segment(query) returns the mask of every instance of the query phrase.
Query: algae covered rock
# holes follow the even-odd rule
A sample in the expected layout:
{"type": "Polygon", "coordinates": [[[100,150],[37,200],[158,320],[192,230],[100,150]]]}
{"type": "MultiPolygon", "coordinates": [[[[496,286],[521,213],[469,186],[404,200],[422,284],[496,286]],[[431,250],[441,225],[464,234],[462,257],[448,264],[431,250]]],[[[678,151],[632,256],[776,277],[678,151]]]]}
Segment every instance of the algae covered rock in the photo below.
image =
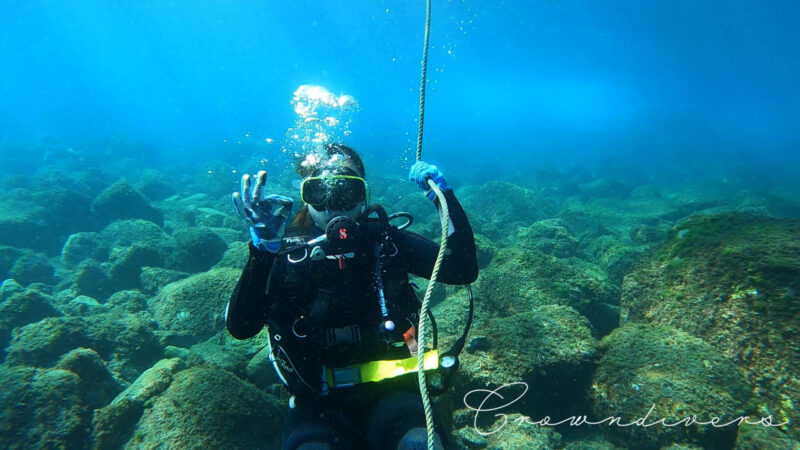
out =
{"type": "Polygon", "coordinates": [[[52,299],[40,292],[28,289],[24,291],[15,293],[11,295],[0,304],[0,345],[4,348],[10,337],[11,331],[15,328],[39,321],[47,317],[54,317],[62,315],[52,304],[52,299]]]}
{"type": "Polygon", "coordinates": [[[284,407],[275,396],[263,392],[223,370],[207,368],[192,368],[177,373],[168,389],[152,401],[150,407],[145,410],[133,436],[124,448],[225,448],[229,449],[276,448],[280,446],[283,411],[284,407]]]}
{"type": "Polygon", "coordinates": [[[167,389],[176,373],[186,368],[185,363],[178,358],[159,360],[155,365],[145,371],[128,387],[122,392],[108,405],[94,412],[92,438],[94,447],[98,449],[114,449],[119,448],[132,437],[133,431],[136,425],[141,418],[147,403],[167,389]]]}
{"type": "Polygon", "coordinates": [[[270,353],[268,347],[264,347],[253,356],[248,362],[246,368],[246,380],[263,389],[272,384],[280,383],[280,381],[273,367],[270,353]]]}
{"type": "Polygon", "coordinates": [[[100,233],[104,241],[108,244],[109,248],[118,247],[128,247],[136,245],[153,249],[159,249],[163,255],[172,250],[172,243],[169,235],[157,224],[148,220],[136,219],[130,220],[119,220],[112,223],[105,227],[100,233]]]}
{"type": "Polygon", "coordinates": [[[579,243],[577,239],[573,237],[567,224],[561,219],[546,219],[535,222],[529,226],[518,229],[514,235],[511,242],[524,248],[540,251],[540,252],[560,258],[567,258],[575,255],[577,251],[579,243]]]}
{"type": "Polygon", "coordinates": [[[100,303],[97,299],[84,295],[80,295],[73,298],[68,302],[59,306],[60,310],[66,315],[75,316],[86,316],[108,312],[108,307],[104,304],[100,303]]]}
{"type": "Polygon", "coordinates": [[[78,348],[90,348],[97,352],[113,371],[125,380],[135,379],[137,375],[161,357],[162,349],[154,333],[152,322],[139,315],[127,313],[123,314],[105,313],[84,317],[49,317],[42,320],[16,329],[7,350],[8,354],[6,361],[9,365],[28,365],[38,367],[52,367],[65,353],[78,348]]]}
{"type": "Polygon", "coordinates": [[[22,255],[23,251],[16,248],[3,245],[0,245],[0,277],[5,278],[7,277],[8,270],[12,267],[18,258],[22,255]]]}
{"type": "Polygon", "coordinates": [[[734,450],[750,450],[773,449],[791,449],[793,450],[800,449],[800,441],[788,437],[786,433],[772,427],[756,425],[743,425],[739,430],[734,450]]]}
{"type": "Polygon", "coordinates": [[[462,189],[458,195],[466,211],[482,211],[479,215],[474,214],[470,216],[470,221],[475,231],[493,239],[504,239],[518,227],[529,225],[538,220],[550,217],[556,212],[556,203],[535,192],[517,185],[501,181],[492,181],[476,187],[469,186],[462,189]]]}
{"type": "Polygon", "coordinates": [[[54,277],[55,269],[44,254],[30,251],[22,254],[14,263],[8,272],[8,277],[12,278],[23,285],[28,285],[37,282],[49,284],[54,281],[54,277]]]}
{"type": "Polygon", "coordinates": [[[11,247],[20,248],[28,248],[43,251],[50,253],[56,251],[60,247],[59,237],[46,227],[42,217],[46,216],[43,206],[32,205],[27,201],[4,201],[0,207],[0,244],[11,247]]]}
{"type": "Polygon", "coordinates": [[[610,282],[606,273],[601,268],[577,258],[563,259],[537,251],[513,247],[507,247],[497,251],[490,267],[483,272],[478,282],[478,288],[485,301],[492,304],[487,309],[495,311],[499,315],[506,315],[529,311],[535,306],[550,304],[563,304],[572,306],[580,311],[594,303],[618,304],[619,300],[618,288],[610,282]]]}
{"type": "Polygon", "coordinates": [[[112,291],[127,289],[133,289],[141,287],[140,283],[140,279],[142,268],[146,266],[159,266],[164,263],[164,259],[161,253],[157,249],[143,245],[136,244],[126,247],[117,247],[112,250],[110,257],[110,264],[107,272],[112,291]]]}
{"type": "Polygon", "coordinates": [[[246,369],[250,355],[242,351],[242,346],[237,349],[223,343],[217,338],[212,338],[203,342],[194,345],[189,349],[201,358],[206,363],[228,371],[242,378],[246,377],[246,369]]]}
{"type": "Polygon", "coordinates": [[[116,292],[107,299],[106,305],[113,310],[116,310],[133,313],[137,313],[145,310],[147,306],[147,302],[148,296],[142,292],[137,290],[125,290],[116,292]]]}
{"type": "Polygon", "coordinates": [[[15,294],[24,292],[25,288],[18,283],[12,279],[5,279],[0,286],[0,302],[3,302],[15,294]]]}
{"type": "MultiPolygon", "coordinates": [[[[570,307],[561,305],[542,305],[528,312],[507,317],[488,320],[480,328],[480,335],[486,339],[482,345],[471,345],[469,350],[462,353],[457,391],[462,391],[489,386],[494,388],[525,382],[530,388],[524,398],[506,412],[542,413],[550,415],[565,414],[572,409],[581,409],[585,390],[588,386],[597,353],[591,327],[587,320],[570,307]]],[[[472,332],[476,338],[478,330],[472,332]]]]}
{"type": "Polygon", "coordinates": [[[83,403],[91,409],[99,408],[109,403],[122,389],[120,382],[115,378],[99,355],[93,349],[79,348],[63,355],[56,365],[57,369],[67,370],[79,376],[78,386],[83,403]]]}
{"type": "MultiPolygon", "coordinates": [[[[657,323],[676,327],[708,342],[740,368],[750,383],[756,386],[756,410],[749,413],[754,416],[773,415],[778,422],[800,420],[796,402],[800,395],[800,379],[793,375],[800,372],[800,354],[797,350],[800,333],[797,318],[800,311],[800,221],[792,219],[777,219],[741,213],[693,216],[670,230],[666,241],[653,257],[639,265],[626,276],[622,289],[621,314],[623,321],[657,323]]],[[[800,439],[798,427],[784,427],[792,439],[800,439]]]]}
{"type": "Polygon", "coordinates": [[[162,288],[158,295],[150,299],[149,307],[159,325],[165,344],[187,347],[207,339],[223,329],[224,309],[241,274],[237,269],[219,268],[172,283],[162,288]]]}
{"type": "Polygon", "coordinates": [[[86,448],[88,444],[88,431],[90,420],[90,411],[85,405],[81,397],[80,380],[78,375],[67,370],[53,369],[44,370],[24,367],[8,367],[3,364],[0,368],[0,411],[0,447],[8,449],[43,448],[62,448],[73,449],[86,448]]]}
{"type": "Polygon", "coordinates": [[[248,242],[243,240],[241,241],[231,242],[219,262],[215,266],[215,268],[222,267],[228,267],[243,270],[249,255],[248,242]]]}
{"type": "Polygon", "coordinates": [[[172,256],[171,266],[185,272],[194,273],[208,270],[220,260],[227,249],[227,245],[219,235],[207,228],[187,228],[174,233],[177,244],[172,256]]]}
{"type": "Polygon", "coordinates": [[[121,179],[107,188],[95,198],[91,205],[92,212],[105,219],[110,221],[122,219],[130,219],[134,218],[148,220],[160,225],[163,224],[163,213],[150,205],[150,201],[132,186],[125,179],[121,179]]]}
{"type": "Polygon", "coordinates": [[[91,296],[91,297],[104,299],[113,292],[113,288],[112,283],[107,274],[99,262],[92,259],[84,259],[76,269],[73,276],[72,283],[74,291],[78,294],[91,296]]]}
{"type": "Polygon", "coordinates": [[[157,267],[144,266],[141,269],[140,279],[142,288],[145,292],[151,293],[155,293],[163,287],[171,283],[185,278],[189,276],[189,273],[168,269],[157,267]]]}
{"type": "Polygon", "coordinates": [[[502,414],[491,426],[475,428],[473,423],[456,431],[455,436],[460,448],[489,448],[495,450],[518,450],[541,449],[554,449],[563,448],[563,438],[554,428],[528,424],[526,422],[526,416],[516,414],[502,414]]]}
{"type": "MultiPolygon", "coordinates": [[[[699,421],[708,421],[715,417],[721,418],[721,424],[745,415],[751,387],[734,364],[712,346],[700,339],[670,326],[643,324],[629,324],[615,330],[601,341],[601,348],[604,352],[594,376],[592,385],[593,411],[597,418],[620,417],[623,424],[641,420],[648,424],[663,419],[670,425],[693,415],[699,421]]],[[[674,443],[697,443],[706,448],[730,448],[736,437],[737,426],[717,427],[693,423],[679,426],[611,426],[611,430],[628,445],[637,448],[657,448],[674,443]]]]}
{"type": "Polygon", "coordinates": [[[161,200],[170,196],[174,195],[177,191],[173,185],[169,183],[169,181],[156,170],[148,169],[143,172],[136,182],[136,189],[150,199],[154,201],[161,200]]]}
{"type": "Polygon", "coordinates": [[[489,266],[494,256],[496,245],[488,238],[482,235],[475,233],[476,255],[479,270],[483,270],[489,266]]]}
{"type": "Polygon", "coordinates": [[[648,251],[650,247],[643,245],[631,245],[624,243],[624,239],[620,234],[613,232],[608,233],[604,231],[597,230],[604,234],[596,235],[589,234],[585,235],[579,250],[585,259],[597,265],[605,270],[610,280],[617,286],[621,285],[623,278],[648,251]]]}

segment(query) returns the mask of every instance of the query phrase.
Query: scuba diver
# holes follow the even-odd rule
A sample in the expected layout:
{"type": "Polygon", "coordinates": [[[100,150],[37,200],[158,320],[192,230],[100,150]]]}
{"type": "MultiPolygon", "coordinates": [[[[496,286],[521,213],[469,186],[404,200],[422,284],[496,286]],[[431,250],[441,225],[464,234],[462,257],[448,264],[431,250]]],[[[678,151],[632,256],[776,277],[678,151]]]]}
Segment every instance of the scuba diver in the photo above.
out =
{"type": "MultiPolygon", "coordinates": [[[[228,332],[237,339],[249,339],[268,326],[270,358],[278,375],[292,395],[284,429],[284,449],[343,449],[348,448],[399,449],[426,448],[426,423],[416,376],[418,351],[425,352],[425,367],[428,371],[428,349],[417,349],[416,334],[420,303],[407,274],[430,278],[440,245],[404,229],[412,219],[398,227],[390,224],[391,217],[379,205],[369,205],[363,161],[353,149],[332,143],[320,151],[310,153],[295,167],[302,180],[301,195],[304,206],[288,225],[293,203],[289,197],[265,194],[266,172],[259,172],[253,189],[249,174],[242,177],[242,192],[232,194],[237,213],[250,225],[249,258],[225,311],[228,332]]],[[[445,195],[450,216],[446,253],[437,280],[449,284],[469,284],[477,278],[478,270],[473,232],[465,214],[439,168],[419,160],[410,170],[409,178],[424,190],[440,211],[438,199],[428,187],[427,180],[432,179],[445,195]]],[[[442,446],[437,433],[437,448],[442,446]]]]}

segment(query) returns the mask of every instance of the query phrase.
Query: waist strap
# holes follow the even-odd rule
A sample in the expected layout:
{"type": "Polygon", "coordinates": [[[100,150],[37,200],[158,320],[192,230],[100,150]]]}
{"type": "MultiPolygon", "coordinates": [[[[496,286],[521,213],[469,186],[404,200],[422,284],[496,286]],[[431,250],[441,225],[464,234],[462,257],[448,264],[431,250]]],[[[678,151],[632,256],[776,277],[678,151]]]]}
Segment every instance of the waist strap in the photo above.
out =
{"type": "MultiPolygon", "coordinates": [[[[408,358],[397,360],[383,360],[366,362],[342,368],[326,368],[325,375],[328,386],[333,388],[346,387],[368,382],[376,382],[397,377],[405,374],[417,372],[418,368],[418,356],[413,356],[408,358]]],[[[438,369],[438,349],[433,349],[424,354],[424,370],[438,369]]]]}

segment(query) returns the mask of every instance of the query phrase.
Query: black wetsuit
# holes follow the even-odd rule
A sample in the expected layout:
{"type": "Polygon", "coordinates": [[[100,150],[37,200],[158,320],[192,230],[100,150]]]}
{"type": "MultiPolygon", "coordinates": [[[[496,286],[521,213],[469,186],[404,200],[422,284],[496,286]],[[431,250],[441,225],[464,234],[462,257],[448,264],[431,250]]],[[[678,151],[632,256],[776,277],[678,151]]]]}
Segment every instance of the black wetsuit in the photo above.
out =
{"type": "MultiPolygon", "coordinates": [[[[230,334],[238,339],[249,339],[268,324],[274,367],[295,398],[295,405],[287,419],[284,448],[292,449],[306,442],[329,442],[335,448],[394,448],[405,431],[425,424],[415,376],[407,375],[378,382],[366,382],[347,387],[331,385],[324,368],[343,368],[363,362],[409,358],[411,354],[404,342],[403,332],[418,325],[419,300],[408,280],[408,273],[429,278],[438,253],[439,245],[413,233],[370,220],[359,222],[359,236],[350,247],[337,250],[346,257],[313,260],[302,244],[322,234],[322,230],[288,230],[278,255],[258,251],[251,244],[249,259],[227,308],[226,321],[230,334]],[[383,287],[387,315],[382,315],[378,285],[383,287]],[[381,326],[387,319],[397,324],[392,332],[381,326]],[[376,273],[376,260],[380,267],[380,278],[376,273]]],[[[438,274],[439,283],[466,284],[474,281],[478,274],[474,236],[465,214],[451,190],[445,193],[451,221],[445,258],[438,274]]]]}

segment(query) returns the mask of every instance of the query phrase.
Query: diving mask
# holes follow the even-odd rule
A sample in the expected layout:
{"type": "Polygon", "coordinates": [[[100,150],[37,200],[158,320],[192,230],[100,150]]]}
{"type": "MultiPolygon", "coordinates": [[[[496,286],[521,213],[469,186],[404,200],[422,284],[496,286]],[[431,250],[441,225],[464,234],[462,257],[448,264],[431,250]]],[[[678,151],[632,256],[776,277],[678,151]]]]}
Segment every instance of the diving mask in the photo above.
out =
{"type": "Polygon", "coordinates": [[[318,211],[326,210],[333,211],[348,211],[365,202],[367,194],[366,182],[363,178],[349,175],[330,175],[321,177],[309,177],[304,179],[301,185],[301,197],[304,202],[318,211]]]}

